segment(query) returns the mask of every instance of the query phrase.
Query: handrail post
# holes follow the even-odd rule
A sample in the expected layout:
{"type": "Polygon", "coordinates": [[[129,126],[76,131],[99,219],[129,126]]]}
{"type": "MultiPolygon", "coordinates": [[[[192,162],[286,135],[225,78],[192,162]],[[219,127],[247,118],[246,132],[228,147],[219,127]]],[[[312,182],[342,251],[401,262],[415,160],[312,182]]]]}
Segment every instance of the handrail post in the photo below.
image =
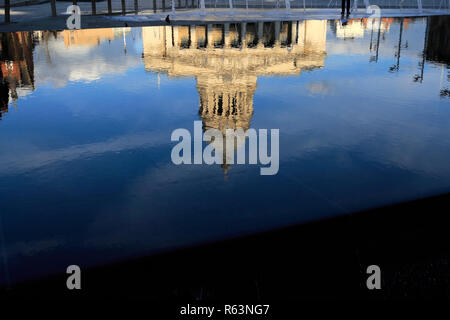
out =
{"type": "Polygon", "coordinates": [[[92,2],[92,14],[95,15],[96,15],[96,0],[91,0],[92,2]]]}
{"type": "Polygon", "coordinates": [[[55,17],[56,17],[56,0],[51,0],[51,6],[52,16],[55,17]]]}
{"type": "Polygon", "coordinates": [[[112,5],[111,0],[107,0],[108,2],[108,14],[111,15],[112,13],[112,5]]]}
{"type": "Polygon", "coordinates": [[[122,8],[122,14],[125,15],[126,11],[125,0],[121,0],[122,8]]]}
{"type": "Polygon", "coordinates": [[[136,15],[137,14],[139,10],[138,7],[138,0],[134,0],[134,6],[136,15]]]}
{"type": "Polygon", "coordinates": [[[10,0],[5,0],[5,23],[10,23],[10,0]]]}

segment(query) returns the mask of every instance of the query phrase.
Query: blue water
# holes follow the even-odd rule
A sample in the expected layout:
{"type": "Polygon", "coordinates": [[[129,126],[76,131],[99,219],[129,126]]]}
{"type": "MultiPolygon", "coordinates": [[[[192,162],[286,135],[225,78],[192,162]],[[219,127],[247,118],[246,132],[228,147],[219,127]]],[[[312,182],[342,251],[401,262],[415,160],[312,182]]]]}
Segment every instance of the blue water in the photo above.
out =
{"type": "Polygon", "coordinates": [[[210,59],[227,60],[221,49],[191,49],[191,55],[148,53],[146,39],[159,27],[78,31],[78,40],[67,43],[71,35],[57,32],[2,34],[1,54],[3,89],[0,129],[0,284],[12,283],[65,270],[68,265],[90,266],[287,226],[450,191],[450,122],[448,44],[436,43],[437,37],[448,38],[447,29],[435,27],[447,18],[417,19],[383,21],[382,27],[366,25],[358,20],[345,30],[335,20],[311,23],[304,50],[293,59],[290,43],[273,49],[270,43],[263,48],[232,49],[230,70],[214,70],[215,63],[204,62],[210,59]],[[252,112],[243,121],[251,128],[280,129],[280,162],[278,175],[260,176],[260,165],[230,165],[226,171],[219,165],[173,165],[170,156],[174,143],[169,138],[174,129],[185,128],[192,132],[194,121],[206,121],[200,111],[200,93],[206,86],[210,92],[248,90],[252,112]],[[256,53],[268,58],[262,67],[256,53]],[[397,52],[401,28],[400,57],[397,52]],[[21,71],[12,73],[14,63],[21,71]]]}

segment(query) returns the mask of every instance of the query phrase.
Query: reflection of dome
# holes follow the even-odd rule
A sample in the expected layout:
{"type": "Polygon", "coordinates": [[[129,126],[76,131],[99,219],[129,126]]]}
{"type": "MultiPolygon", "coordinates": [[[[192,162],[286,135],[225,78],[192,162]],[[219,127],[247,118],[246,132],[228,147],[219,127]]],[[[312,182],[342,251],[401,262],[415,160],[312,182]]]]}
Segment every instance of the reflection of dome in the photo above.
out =
{"type": "MultiPolygon", "coordinates": [[[[199,96],[199,115],[202,120],[204,131],[214,128],[220,130],[224,136],[227,129],[241,129],[245,131],[250,128],[250,123],[253,113],[253,98],[257,85],[257,76],[288,75],[299,75],[302,69],[323,68],[325,55],[326,29],[326,20],[320,21],[311,20],[300,22],[267,22],[215,25],[144,27],[142,32],[145,64],[146,70],[166,73],[171,77],[196,77],[199,96]]],[[[223,166],[225,174],[230,166],[224,160],[223,166]]],[[[235,149],[241,146],[234,144],[235,149]]],[[[225,159],[225,144],[223,154],[225,159]]]]}
{"type": "MultiPolygon", "coordinates": [[[[223,164],[221,165],[226,175],[230,166],[226,161],[226,146],[225,142],[227,129],[241,129],[245,131],[250,128],[250,123],[253,112],[253,97],[256,87],[256,76],[241,76],[236,79],[222,75],[202,75],[197,78],[197,87],[199,92],[200,100],[199,115],[203,123],[203,130],[213,129],[217,129],[222,132],[224,141],[222,153],[223,159],[223,164]]],[[[237,139],[234,143],[234,149],[241,147],[237,139]]]]}
{"type": "Polygon", "coordinates": [[[219,129],[223,134],[227,128],[235,129],[242,128],[245,132],[250,126],[250,122],[253,112],[253,97],[256,87],[256,76],[246,76],[236,79],[228,78],[221,75],[215,76],[199,76],[197,79],[197,87],[199,92],[200,100],[199,114],[203,122],[203,126],[204,130],[211,128],[219,129]]]}

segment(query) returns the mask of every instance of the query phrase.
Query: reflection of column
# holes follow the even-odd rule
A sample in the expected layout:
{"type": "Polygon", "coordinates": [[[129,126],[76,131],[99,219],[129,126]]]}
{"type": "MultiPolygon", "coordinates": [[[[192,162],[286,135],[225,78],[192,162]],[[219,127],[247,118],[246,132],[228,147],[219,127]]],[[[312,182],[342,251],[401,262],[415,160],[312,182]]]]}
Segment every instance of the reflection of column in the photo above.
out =
{"type": "Polygon", "coordinates": [[[291,45],[294,45],[296,43],[297,37],[297,22],[293,21],[295,22],[292,22],[290,26],[291,28],[291,45]]]}
{"type": "Polygon", "coordinates": [[[241,44],[242,48],[247,48],[246,31],[246,23],[244,22],[242,23],[241,24],[241,44]]]}
{"type": "Polygon", "coordinates": [[[275,31],[275,36],[274,34],[275,41],[275,45],[276,47],[280,46],[280,29],[281,25],[280,21],[276,21],[275,23],[274,21],[275,31]]]}
{"type": "Polygon", "coordinates": [[[212,28],[212,24],[207,24],[207,47],[209,48],[213,47],[213,43],[212,28]]]}
{"type": "Polygon", "coordinates": [[[229,23],[225,23],[224,26],[224,44],[225,48],[229,48],[231,44],[230,39],[230,35],[229,28],[230,30],[230,25],[229,23]]]}
{"type": "Polygon", "coordinates": [[[173,35],[174,39],[173,44],[174,42],[174,47],[178,48],[180,46],[179,39],[179,31],[178,26],[173,26],[173,35]]]}
{"type": "Polygon", "coordinates": [[[189,26],[190,38],[190,48],[195,49],[197,48],[196,28],[196,26],[195,25],[191,25],[189,26]]]}
{"type": "Polygon", "coordinates": [[[165,26],[166,45],[166,48],[171,48],[173,46],[172,37],[172,27],[170,26],[165,26]]]}
{"type": "Polygon", "coordinates": [[[257,25],[257,31],[258,43],[258,47],[262,47],[264,46],[263,39],[263,29],[264,23],[262,22],[258,22],[257,25]]]}

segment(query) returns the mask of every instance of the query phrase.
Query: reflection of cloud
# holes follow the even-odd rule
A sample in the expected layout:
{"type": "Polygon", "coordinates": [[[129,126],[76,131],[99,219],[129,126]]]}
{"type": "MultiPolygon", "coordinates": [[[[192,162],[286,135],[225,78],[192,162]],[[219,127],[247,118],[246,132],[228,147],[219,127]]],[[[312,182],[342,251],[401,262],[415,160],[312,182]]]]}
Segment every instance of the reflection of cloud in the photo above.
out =
{"type": "Polygon", "coordinates": [[[55,248],[63,246],[65,243],[65,241],[53,239],[47,239],[49,240],[29,241],[24,241],[18,242],[8,248],[8,254],[11,256],[15,255],[32,256],[48,251],[54,250],[55,248]]]}
{"type": "Polygon", "coordinates": [[[12,154],[3,154],[0,158],[0,174],[9,174],[39,168],[53,163],[59,161],[71,161],[80,158],[86,158],[102,154],[108,152],[115,152],[137,148],[142,148],[164,143],[168,141],[168,136],[156,136],[152,133],[138,134],[123,136],[113,139],[107,141],[73,146],[65,148],[47,151],[34,150],[29,154],[30,150],[26,150],[25,154],[18,156],[17,151],[12,154]]]}
{"type": "Polygon", "coordinates": [[[142,63],[139,54],[132,52],[132,47],[126,48],[129,54],[123,55],[123,44],[120,39],[111,41],[111,43],[102,43],[97,46],[75,46],[67,47],[64,43],[64,39],[60,37],[56,39],[50,38],[48,43],[42,42],[35,48],[35,66],[36,84],[39,85],[45,82],[49,82],[56,87],[63,87],[69,82],[73,81],[90,82],[98,80],[108,74],[119,73],[123,73],[130,68],[134,67],[142,63]]]}
{"type": "Polygon", "coordinates": [[[322,81],[314,82],[309,82],[307,86],[309,91],[313,94],[325,95],[333,92],[335,87],[331,84],[325,80],[320,80],[322,81]]]}

